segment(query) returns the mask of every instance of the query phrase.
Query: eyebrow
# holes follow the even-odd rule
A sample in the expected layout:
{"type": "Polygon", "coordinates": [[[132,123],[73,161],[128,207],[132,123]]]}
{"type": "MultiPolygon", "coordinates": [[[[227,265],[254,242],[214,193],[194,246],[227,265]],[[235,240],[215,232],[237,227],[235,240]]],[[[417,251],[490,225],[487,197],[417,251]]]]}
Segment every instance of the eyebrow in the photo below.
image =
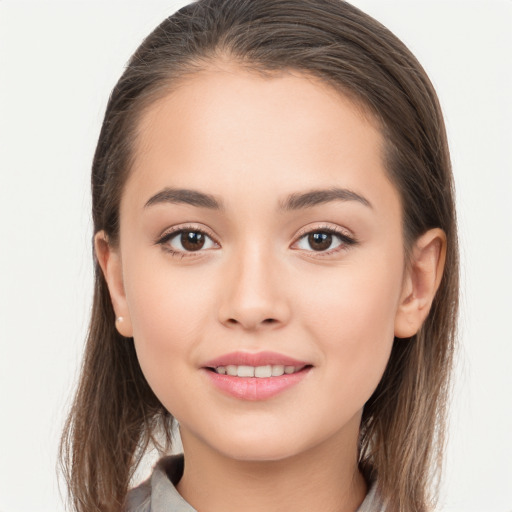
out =
{"type": "MultiPolygon", "coordinates": [[[[301,193],[292,193],[283,201],[278,206],[281,211],[292,211],[309,208],[332,201],[355,201],[360,203],[367,207],[372,208],[371,203],[364,197],[348,189],[334,187],[327,189],[321,189],[313,190],[301,193]]],[[[187,204],[192,206],[216,210],[220,210],[224,209],[221,201],[212,195],[190,189],[171,188],[167,187],[154,195],[145,203],[144,208],[163,203],[182,204],[187,204]]]]}
{"type": "Polygon", "coordinates": [[[372,208],[371,203],[364,197],[348,189],[333,187],[334,188],[313,190],[303,193],[295,193],[290,195],[285,201],[280,204],[280,209],[286,211],[304,209],[329,202],[336,201],[356,201],[367,207],[372,208]]]}
{"type": "Polygon", "coordinates": [[[193,206],[215,210],[219,210],[223,209],[222,203],[212,195],[189,189],[166,188],[151,197],[145,204],[144,208],[163,203],[186,204],[193,206]]]}

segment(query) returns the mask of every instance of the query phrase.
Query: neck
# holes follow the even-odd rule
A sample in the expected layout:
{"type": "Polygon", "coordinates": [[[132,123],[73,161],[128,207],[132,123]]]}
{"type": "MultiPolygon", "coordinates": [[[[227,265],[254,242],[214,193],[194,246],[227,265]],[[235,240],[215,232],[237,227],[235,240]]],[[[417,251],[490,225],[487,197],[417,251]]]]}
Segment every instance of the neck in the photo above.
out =
{"type": "Polygon", "coordinates": [[[204,444],[191,433],[181,428],[185,457],[185,467],[183,476],[177,487],[179,492],[196,510],[212,512],[257,511],[275,512],[284,510],[330,512],[355,512],[366,496],[366,482],[358,470],[357,457],[357,437],[350,444],[336,436],[306,451],[280,460],[270,461],[253,461],[237,460],[223,455],[204,444]]]}

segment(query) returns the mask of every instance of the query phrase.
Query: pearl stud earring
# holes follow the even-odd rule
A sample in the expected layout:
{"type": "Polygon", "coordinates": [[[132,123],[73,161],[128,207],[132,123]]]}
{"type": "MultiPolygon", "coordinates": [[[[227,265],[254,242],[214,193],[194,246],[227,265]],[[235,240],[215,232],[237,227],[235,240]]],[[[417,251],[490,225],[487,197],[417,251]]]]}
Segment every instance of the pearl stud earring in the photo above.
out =
{"type": "Polygon", "coordinates": [[[124,317],[120,316],[116,318],[116,322],[119,322],[120,323],[124,321],[124,317]]]}

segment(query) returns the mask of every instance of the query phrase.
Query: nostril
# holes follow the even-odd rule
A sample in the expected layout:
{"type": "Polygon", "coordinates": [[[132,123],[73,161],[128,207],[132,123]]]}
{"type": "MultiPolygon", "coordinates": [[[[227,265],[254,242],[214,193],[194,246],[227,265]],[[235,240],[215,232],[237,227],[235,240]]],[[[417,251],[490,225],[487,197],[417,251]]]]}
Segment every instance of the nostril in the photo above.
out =
{"type": "MultiPolygon", "coordinates": [[[[273,318],[268,318],[266,319],[265,319],[260,323],[265,324],[273,324],[277,322],[277,320],[273,318]]],[[[240,322],[237,320],[233,318],[229,318],[227,321],[228,324],[233,325],[238,325],[240,322]]]]}

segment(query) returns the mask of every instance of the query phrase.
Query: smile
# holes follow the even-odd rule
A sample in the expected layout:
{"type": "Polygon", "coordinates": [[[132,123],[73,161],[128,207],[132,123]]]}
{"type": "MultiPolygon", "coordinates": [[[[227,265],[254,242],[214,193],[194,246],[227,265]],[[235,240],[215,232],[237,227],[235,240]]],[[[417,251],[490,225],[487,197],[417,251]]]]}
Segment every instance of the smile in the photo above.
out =
{"type": "Polygon", "coordinates": [[[223,394],[240,400],[249,401],[267,400],[277,396],[297,386],[306,379],[314,365],[280,354],[266,351],[257,353],[237,352],[226,354],[205,363],[201,368],[214,388],[223,394]]]}
{"type": "Polygon", "coordinates": [[[236,365],[219,366],[211,369],[216,373],[222,375],[226,375],[238,377],[251,377],[260,378],[279,377],[285,374],[289,375],[297,372],[303,369],[304,365],[299,366],[283,365],[269,365],[271,364],[262,366],[236,365]]]}

